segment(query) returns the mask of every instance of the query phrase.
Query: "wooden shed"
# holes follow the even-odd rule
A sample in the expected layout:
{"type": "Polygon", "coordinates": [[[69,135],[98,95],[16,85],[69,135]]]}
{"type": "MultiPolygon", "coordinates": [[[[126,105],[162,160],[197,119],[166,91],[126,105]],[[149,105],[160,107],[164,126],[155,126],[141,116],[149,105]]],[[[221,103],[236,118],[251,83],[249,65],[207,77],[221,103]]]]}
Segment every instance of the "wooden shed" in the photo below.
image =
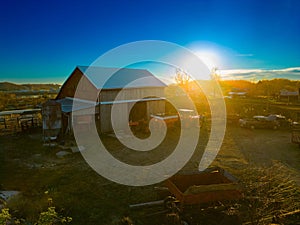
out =
{"type": "Polygon", "coordinates": [[[300,90],[298,91],[289,91],[285,89],[281,90],[280,91],[279,97],[280,101],[285,101],[290,103],[291,102],[296,102],[300,100],[300,90]]]}
{"type": "MultiPolygon", "coordinates": [[[[113,105],[118,105],[117,117],[114,122],[121,131],[128,123],[137,124],[141,121],[145,121],[149,120],[151,114],[161,113],[165,113],[165,103],[164,92],[165,84],[148,71],[143,69],[120,68],[95,67],[77,66],[62,86],[60,91],[57,96],[56,100],[61,101],[66,98],[70,100],[75,98],[76,102],[81,101],[91,102],[95,103],[90,105],[95,108],[95,118],[98,129],[102,132],[109,132],[113,130],[112,128],[111,113],[113,105]],[[81,99],[77,99],[79,95],[81,99]],[[95,97],[95,92],[97,96],[95,97]]],[[[72,109],[65,113],[72,113],[72,109]]],[[[83,118],[88,115],[82,115],[83,118]]]]}

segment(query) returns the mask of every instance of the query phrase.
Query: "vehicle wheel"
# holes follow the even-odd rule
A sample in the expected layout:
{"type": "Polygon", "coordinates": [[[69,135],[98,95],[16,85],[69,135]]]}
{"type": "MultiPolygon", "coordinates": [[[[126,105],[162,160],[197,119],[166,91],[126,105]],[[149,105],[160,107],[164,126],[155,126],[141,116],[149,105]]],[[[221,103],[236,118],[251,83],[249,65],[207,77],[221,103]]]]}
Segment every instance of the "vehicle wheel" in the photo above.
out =
{"type": "Polygon", "coordinates": [[[169,210],[174,210],[172,209],[176,208],[176,198],[172,196],[168,196],[168,197],[164,199],[164,207],[169,210]]]}
{"type": "Polygon", "coordinates": [[[252,125],[249,127],[253,130],[256,128],[254,127],[256,126],[252,125]]]}

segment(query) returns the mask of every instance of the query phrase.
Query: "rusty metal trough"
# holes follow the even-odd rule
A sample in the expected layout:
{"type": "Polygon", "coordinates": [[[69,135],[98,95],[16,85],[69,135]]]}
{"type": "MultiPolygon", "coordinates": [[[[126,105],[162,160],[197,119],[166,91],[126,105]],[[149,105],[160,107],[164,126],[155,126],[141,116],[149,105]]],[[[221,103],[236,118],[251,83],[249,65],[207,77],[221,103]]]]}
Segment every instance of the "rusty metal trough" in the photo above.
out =
{"type": "Polygon", "coordinates": [[[238,199],[242,198],[243,196],[236,179],[232,175],[226,171],[218,167],[213,167],[215,168],[210,168],[202,172],[198,172],[186,174],[178,174],[168,179],[165,183],[166,186],[169,190],[177,199],[180,203],[184,205],[188,205],[206,203],[217,201],[231,200],[238,199]]]}

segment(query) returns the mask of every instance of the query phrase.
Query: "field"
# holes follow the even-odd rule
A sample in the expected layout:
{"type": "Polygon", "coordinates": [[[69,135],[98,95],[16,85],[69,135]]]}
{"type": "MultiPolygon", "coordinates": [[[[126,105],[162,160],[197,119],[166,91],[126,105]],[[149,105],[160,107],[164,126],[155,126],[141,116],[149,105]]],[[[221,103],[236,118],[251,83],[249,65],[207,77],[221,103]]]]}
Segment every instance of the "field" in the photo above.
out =
{"type": "MultiPolygon", "coordinates": [[[[0,137],[1,146],[0,151],[1,190],[17,190],[21,192],[19,196],[11,200],[8,205],[13,215],[19,218],[24,218],[28,221],[36,221],[39,213],[48,207],[48,197],[52,198],[58,212],[73,217],[72,224],[117,224],[125,216],[129,216],[135,224],[166,224],[164,221],[165,217],[164,213],[156,214],[164,209],[158,208],[129,209],[129,205],[139,203],[159,200],[165,197],[156,189],[164,184],[141,187],[129,187],[117,184],[107,180],[99,175],[90,168],[78,152],[59,159],[54,153],[63,150],[58,147],[43,147],[41,134],[38,130],[33,132],[0,137]]],[[[241,180],[245,180],[255,173],[254,179],[260,180],[266,174],[258,174],[268,172],[268,183],[292,181],[296,181],[296,186],[289,186],[284,188],[296,188],[286,195],[284,208],[286,212],[296,210],[300,205],[297,190],[300,183],[300,151],[297,145],[290,143],[290,130],[251,130],[239,128],[235,124],[227,127],[226,135],[221,150],[212,165],[219,166],[229,171],[241,180]],[[276,181],[278,174],[284,175],[276,181]]],[[[183,170],[195,170],[202,154],[209,132],[204,129],[200,136],[200,142],[194,155],[183,170]]],[[[202,211],[197,210],[193,215],[194,221],[190,224],[211,224],[214,219],[212,215],[204,217],[202,211]]],[[[114,137],[108,136],[101,137],[107,145],[114,146],[115,157],[124,157],[123,153],[117,151],[119,147],[114,137]]],[[[246,209],[240,209],[239,220],[244,222],[251,221],[249,215],[245,213],[246,209]]],[[[172,138],[177,136],[176,131],[172,131],[169,135],[171,140],[164,143],[164,148],[172,147],[172,138]]],[[[266,210],[266,214],[259,212],[253,213],[260,219],[269,217],[272,211],[266,210]]],[[[231,224],[221,217],[215,218],[216,223],[231,224]]],[[[147,155],[144,159],[153,159],[152,155],[147,155]]],[[[281,206],[277,210],[284,211],[281,206]]],[[[277,194],[281,194],[279,189],[277,194]]],[[[288,224],[298,224],[292,222],[288,224]]]]}
{"type": "MultiPolygon", "coordinates": [[[[227,114],[231,122],[227,124],[225,137],[221,149],[211,166],[219,166],[232,174],[238,179],[244,195],[241,201],[217,202],[189,207],[185,207],[174,215],[174,211],[166,210],[163,205],[149,207],[129,208],[133,204],[162,200],[171,194],[165,190],[164,183],[140,187],[136,187],[121,185],[108,180],[98,174],[89,166],[80,153],[72,153],[62,157],[57,157],[56,153],[62,151],[71,152],[70,147],[77,145],[70,136],[59,146],[51,147],[43,145],[41,128],[33,128],[20,133],[0,135],[0,190],[15,190],[21,193],[10,200],[7,205],[13,217],[24,219],[24,224],[35,224],[41,212],[45,211],[50,206],[55,206],[59,215],[72,217],[72,224],[102,225],[131,224],[126,222],[121,223],[122,218],[130,217],[134,224],[139,225],[166,224],[176,224],[176,215],[191,225],[202,224],[208,225],[215,224],[270,224],[273,217],[280,216],[284,218],[272,220],[282,224],[299,224],[300,194],[299,190],[300,180],[300,150],[297,144],[291,144],[291,132],[289,128],[275,130],[267,129],[244,129],[239,127],[237,114],[243,117],[250,117],[254,115],[266,115],[270,113],[282,114],[293,120],[299,119],[299,105],[286,102],[272,101],[268,99],[255,98],[243,99],[226,99],[227,114]]],[[[171,154],[177,144],[181,129],[175,126],[168,129],[166,137],[158,147],[149,152],[141,152],[137,153],[125,147],[111,134],[101,135],[101,139],[111,155],[123,162],[134,165],[150,165],[166,158],[171,154]]],[[[201,128],[198,144],[193,155],[181,172],[192,172],[196,171],[210,135],[209,119],[206,125],[201,128]]],[[[192,97],[200,114],[205,113],[209,118],[208,107],[205,97],[196,95],[192,97]]],[[[145,138],[148,134],[138,133],[138,137],[145,138]]],[[[89,146],[89,135],[87,131],[86,142],[89,146]]]]}

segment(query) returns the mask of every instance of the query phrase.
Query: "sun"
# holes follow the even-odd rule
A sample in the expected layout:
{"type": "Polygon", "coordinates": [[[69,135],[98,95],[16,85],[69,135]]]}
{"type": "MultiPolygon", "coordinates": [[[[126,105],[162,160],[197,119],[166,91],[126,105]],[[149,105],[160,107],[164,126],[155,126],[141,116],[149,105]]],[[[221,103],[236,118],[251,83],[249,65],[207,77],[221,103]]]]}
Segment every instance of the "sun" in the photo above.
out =
{"type": "Polygon", "coordinates": [[[207,66],[210,71],[216,68],[220,67],[221,63],[221,59],[220,55],[216,52],[211,50],[198,50],[194,51],[194,54],[207,66]]]}

